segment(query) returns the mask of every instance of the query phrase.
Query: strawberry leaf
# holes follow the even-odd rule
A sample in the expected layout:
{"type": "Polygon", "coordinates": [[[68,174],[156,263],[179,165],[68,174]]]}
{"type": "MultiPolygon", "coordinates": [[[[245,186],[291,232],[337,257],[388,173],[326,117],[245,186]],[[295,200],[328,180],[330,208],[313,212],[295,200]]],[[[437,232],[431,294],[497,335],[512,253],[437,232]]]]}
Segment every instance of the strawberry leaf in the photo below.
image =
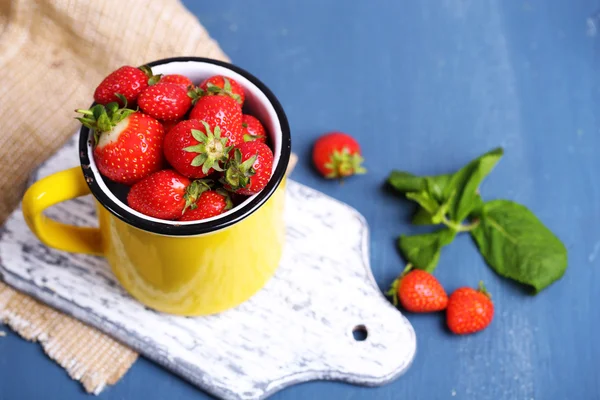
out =
{"type": "Polygon", "coordinates": [[[207,137],[202,131],[194,129],[192,129],[191,132],[192,135],[194,139],[195,139],[199,142],[201,142],[201,143],[206,141],[207,137]]]}
{"type": "Polygon", "coordinates": [[[161,74],[154,75],[151,69],[148,65],[144,65],[139,67],[140,70],[145,73],[145,74],[148,78],[148,85],[151,86],[159,82],[163,75],[161,74]]]}
{"type": "MultiPolygon", "coordinates": [[[[203,165],[208,158],[207,154],[204,153],[197,156],[192,160],[191,165],[195,167],[197,167],[203,165]]],[[[207,172],[202,171],[205,173],[207,172]]]]}
{"type": "Polygon", "coordinates": [[[256,154],[249,158],[241,164],[241,167],[245,170],[253,170],[253,166],[256,161],[258,157],[258,154],[256,154]]]}
{"type": "Polygon", "coordinates": [[[233,203],[231,199],[231,197],[227,191],[222,188],[215,189],[217,190],[215,191],[219,194],[224,197],[226,204],[224,210],[229,210],[233,207],[233,203]]]}
{"type": "Polygon", "coordinates": [[[192,103],[194,106],[199,99],[207,94],[204,90],[198,87],[194,88],[189,88],[187,92],[188,97],[192,98],[192,103]]]}
{"type": "Polygon", "coordinates": [[[223,90],[227,92],[231,92],[232,91],[232,87],[229,79],[225,77],[223,79],[224,81],[223,90]]]}
{"type": "Polygon", "coordinates": [[[220,93],[222,90],[220,87],[214,84],[209,82],[207,85],[207,88],[208,92],[216,94],[220,93]]]}
{"type": "Polygon", "coordinates": [[[213,129],[214,135],[214,137],[219,138],[220,138],[221,132],[221,130],[219,126],[215,126],[214,131],[213,129]]]}
{"type": "Polygon", "coordinates": [[[127,104],[128,102],[125,96],[119,93],[115,93],[115,96],[119,99],[121,103],[123,108],[127,108],[127,104]]]}

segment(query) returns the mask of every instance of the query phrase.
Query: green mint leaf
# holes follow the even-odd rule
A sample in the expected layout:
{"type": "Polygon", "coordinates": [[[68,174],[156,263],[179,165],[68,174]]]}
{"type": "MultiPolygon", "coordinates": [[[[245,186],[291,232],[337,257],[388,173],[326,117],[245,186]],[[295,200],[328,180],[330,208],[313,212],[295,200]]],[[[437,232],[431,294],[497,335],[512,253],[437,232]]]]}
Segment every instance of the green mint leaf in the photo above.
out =
{"type": "Polygon", "coordinates": [[[448,198],[453,192],[457,193],[455,197],[452,201],[449,208],[449,213],[452,220],[459,223],[463,221],[473,210],[476,205],[477,190],[483,180],[492,170],[503,154],[503,148],[497,148],[484,154],[472,161],[455,173],[454,173],[444,189],[443,197],[448,198]]]}
{"type": "Polygon", "coordinates": [[[564,245],[532,212],[522,205],[506,200],[495,200],[484,204],[481,213],[479,225],[470,232],[472,236],[489,266],[502,276],[532,287],[536,294],[563,276],[567,266],[567,251],[564,245]]]}
{"type": "Polygon", "coordinates": [[[433,222],[433,214],[429,212],[421,207],[418,207],[416,212],[415,213],[412,218],[411,223],[415,225],[437,225],[437,223],[433,222]]]}
{"type": "Polygon", "coordinates": [[[474,198],[473,200],[471,213],[468,215],[471,217],[476,217],[481,215],[483,211],[484,203],[484,202],[479,194],[477,194],[474,198]]]}
{"type": "Polygon", "coordinates": [[[406,261],[412,264],[417,268],[431,273],[436,268],[441,252],[442,247],[452,242],[456,233],[448,229],[443,229],[436,232],[416,235],[402,235],[399,240],[398,245],[406,261]]]}
{"type": "Polygon", "coordinates": [[[399,192],[403,193],[414,192],[419,192],[425,190],[425,178],[416,176],[407,172],[394,170],[396,171],[392,171],[387,180],[387,181],[393,188],[399,192]]]}
{"type": "Polygon", "coordinates": [[[431,197],[429,193],[425,191],[419,192],[410,192],[405,194],[407,198],[416,202],[424,209],[428,212],[432,214],[436,214],[439,210],[440,206],[436,200],[431,197]]]}
{"type": "Polygon", "coordinates": [[[443,175],[431,176],[425,177],[425,187],[432,197],[437,200],[440,204],[445,203],[451,193],[448,193],[448,196],[445,195],[448,185],[452,177],[451,173],[443,175]]]}

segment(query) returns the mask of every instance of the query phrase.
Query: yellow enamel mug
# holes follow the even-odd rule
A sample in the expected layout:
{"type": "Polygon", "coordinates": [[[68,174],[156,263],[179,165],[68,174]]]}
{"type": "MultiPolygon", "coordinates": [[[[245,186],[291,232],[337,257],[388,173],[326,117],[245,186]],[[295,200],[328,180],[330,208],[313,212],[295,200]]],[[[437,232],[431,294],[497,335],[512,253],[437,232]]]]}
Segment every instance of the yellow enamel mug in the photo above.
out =
{"type": "Polygon", "coordinates": [[[262,288],[274,273],[279,263],[284,243],[284,226],[283,217],[285,174],[291,152],[290,129],[282,107],[271,91],[255,77],[237,66],[215,60],[195,57],[181,57],[156,61],[148,64],[155,74],[184,74],[196,82],[213,75],[225,75],[236,80],[244,87],[246,94],[244,109],[261,120],[270,136],[275,158],[272,177],[265,189],[223,214],[209,219],[187,222],[167,221],[145,216],[127,206],[123,189],[102,177],[95,165],[92,154],[92,132],[86,127],[80,128],[79,147],[80,166],[54,174],[34,183],[24,195],[22,206],[26,221],[33,233],[46,245],[63,251],[99,255],[106,258],[120,284],[136,299],[150,308],[167,313],[191,316],[213,314],[236,306],[245,301],[262,288]],[[69,226],[44,216],[44,210],[52,205],[91,193],[96,200],[99,228],[69,226]]]}

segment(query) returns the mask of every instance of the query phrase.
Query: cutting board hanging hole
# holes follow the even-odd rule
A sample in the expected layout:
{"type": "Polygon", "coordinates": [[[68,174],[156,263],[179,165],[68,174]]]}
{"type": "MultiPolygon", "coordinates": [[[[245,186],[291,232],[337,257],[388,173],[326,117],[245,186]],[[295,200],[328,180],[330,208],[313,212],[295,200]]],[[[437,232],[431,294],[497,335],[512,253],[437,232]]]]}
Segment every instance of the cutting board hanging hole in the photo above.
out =
{"type": "Polygon", "coordinates": [[[353,328],[352,333],[355,340],[356,341],[361,342],[366,340],[368,336],[368,332],[367,328],[363,325],[358,325],[353,328]]]}

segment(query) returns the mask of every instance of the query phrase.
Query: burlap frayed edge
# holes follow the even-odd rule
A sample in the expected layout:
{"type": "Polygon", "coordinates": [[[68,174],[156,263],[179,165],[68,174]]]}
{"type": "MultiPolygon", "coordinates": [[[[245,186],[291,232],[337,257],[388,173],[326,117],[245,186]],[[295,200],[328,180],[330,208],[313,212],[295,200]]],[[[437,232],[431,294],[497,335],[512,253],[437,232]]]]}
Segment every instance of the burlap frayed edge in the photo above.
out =
{"type": "Polygon", "coordinates": [[[112,385],[119,381],[138,358],[138,354],[127,347],[100,332],[33,299],[16,291],[0,281],[0,320],[26,340],[40,343],[45,353],[67,371],[68,375],[73,379],[81,382],[87,392],[97,395],[108,385],[112,385]]]}

